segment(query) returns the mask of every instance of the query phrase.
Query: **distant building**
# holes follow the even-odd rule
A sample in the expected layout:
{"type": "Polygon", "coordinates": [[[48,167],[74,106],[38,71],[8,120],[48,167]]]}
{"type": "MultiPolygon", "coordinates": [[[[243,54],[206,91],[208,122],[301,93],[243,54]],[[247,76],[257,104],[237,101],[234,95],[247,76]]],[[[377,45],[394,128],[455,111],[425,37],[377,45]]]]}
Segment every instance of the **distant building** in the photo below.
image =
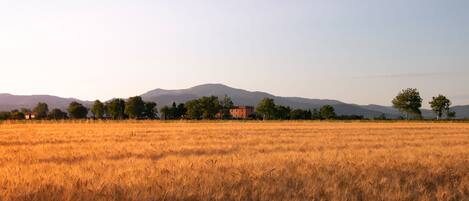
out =
{"type": "Polygon", "coordinates": [[[230,108],[230,113],[233,118],[236,119],[245,119],[249,118],[253,113],[254,115],[254,107],[250,106],[237,106],[239,107],[235,107],[231,109],[230,108]]]}
{"type": "Polygon", "coordinates": [[[25,115],[25,119],[28,120],[35,119],[37,115],[35,112],[27,112],[23,115],[25,115]]]}

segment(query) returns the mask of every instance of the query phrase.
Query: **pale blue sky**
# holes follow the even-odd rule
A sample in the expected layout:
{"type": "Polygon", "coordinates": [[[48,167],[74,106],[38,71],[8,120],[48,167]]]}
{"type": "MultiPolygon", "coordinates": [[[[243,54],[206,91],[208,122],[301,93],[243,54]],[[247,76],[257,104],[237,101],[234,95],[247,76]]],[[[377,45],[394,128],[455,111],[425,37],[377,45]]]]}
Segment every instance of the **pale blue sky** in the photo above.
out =
{"type": "Polygon", "coordinates": [[[410,87],[419,88],[427,103],[432,96],[442,93],[451,98],[455,104],[469,104],[469,1],[465,0],[297,0],[185,0],[28,0],[0,0],[0,93],[27,94],[48,94],[92,100],[137,95],[155,88],[185,88],[204,83],[222,83],[239,88],[269,92],[277,95],[335,99],[358,104],[379,104],[390,105],[390,101],[400,89],[410,87]]]}

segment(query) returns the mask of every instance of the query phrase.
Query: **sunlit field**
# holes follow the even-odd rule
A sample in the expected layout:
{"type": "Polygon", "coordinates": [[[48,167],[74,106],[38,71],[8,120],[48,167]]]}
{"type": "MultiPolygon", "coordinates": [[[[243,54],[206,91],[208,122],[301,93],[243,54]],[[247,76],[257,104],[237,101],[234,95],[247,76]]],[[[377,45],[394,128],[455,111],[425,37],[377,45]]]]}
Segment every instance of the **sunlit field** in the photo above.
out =
{"type": "Polygon", "coordinates": [[[6,123],[0,124],[0,201],[71,200],[133,200],[137,201],[164,200],[337,200],[469,200],[469,123],[414,123],[276,122],[155,122],[86,122],[6,123]]]}

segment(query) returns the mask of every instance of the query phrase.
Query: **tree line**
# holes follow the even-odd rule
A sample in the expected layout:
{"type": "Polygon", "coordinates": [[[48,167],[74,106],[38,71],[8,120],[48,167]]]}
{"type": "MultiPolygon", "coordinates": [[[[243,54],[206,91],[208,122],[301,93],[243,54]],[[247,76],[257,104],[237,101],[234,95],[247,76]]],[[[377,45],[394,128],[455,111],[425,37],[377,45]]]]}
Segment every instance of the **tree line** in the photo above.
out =
{"type": "Polygon", "coordinates": [[[317,109],[309,110],[297,109],[293,109],[290,107],[279,105],[276,104],[274,100],[269,98],[265,98],[260,101],[256,108],[256,118],[266,120],[320,120],[343,119],[364,119],[364,117],[359,115],[347,116],[338,116],[335,112],[334,106],[329,105],[325,105],[317,109]]]}
{"type": "MultiPolygon", "coordinates": [[[[221,100],[215,96],[211,96],[192,100],[185,103],[176,104],[174,101],[171,107],[167,106],[163,107],[160,111],[162,119],[169,120],[187,119],[192,120],[198,120],[229,119],[233,119],[230,113],[230,109],[234,108],[234,104],[230,97],[226,96],[221,100]]],[[[315,109],[311,110],[295,109],[281,105],[277,105],[273,99],[263,98],[257,106],[255,113],[251,114],[247,119],[258,120],[315,120],[322,119],[320,120],[333,119],[364,119],[363,116],[356,115],[346,116],[340,116],[336,115],[334,107],[329,105],[322,106],[319,110],[315,109]]]]}
{"type": "MultiPolygon", "coordinates": [[[[401,91],[392,101],[393,107],[397,109],[405,115],[404,119],[423,119],[421,109],[423,100],[420,95],[418,89],[413,88],[409,88],[401,91]]],[[[429,103],[433,112],[435,113],[437,120],[438,120],[444,117],[448,119],[452,119],[456,117],[456,112],[450,110],[452,104],[450,100],[445,96],[440,94],[440,95],[433,97],[429,103]]]]}
{"type": "Polygon", "coordinates": [[[200,120],[204,119],[208,120],[219,119],[233,119],[230,113],[230,109],[235,108],[234,104],[232,100],[229,96],[225,95],[223,99],[221,100],[216,96],[201,97],[201,98],[188,101],[185,103],[176,104],[174,101],[171,107],[166,106],[160,109],[161,119],[170,120],[184,119],[195,120],[200,120]]]}
{"type": "Polygon", "coordinates": [[[144,102],[141,97],[138,96],[132,97],[126,100],[116,98],[104,103],[98,100],[95,101],[89,109],[82,104],[77,102],[70,103],[66,112],[58,108],[56,108],[49,110],[47,103],[40,102],[31,110],[23,107],[21,110],[14,110],[10,112],[0,112],[0,120],[20,120],[27,119],[29,114],[34,114],[34,119],[45,120],[77,119],[84,119],[88,118],[99,119],[111,119],[115,120],[132,119],[156,119],[158,116],[157,104],[153,102],[144,102]]]}
{"type": "MultiPolygon", "coordinates": [[[[27,114],[34,113],[36,119],[42,120],[81,119],[91,118],[94,119],[110,119],[114,120],[135,119],[150,119],[177,120],[181,119],[194,120],[233,119],[230,112],[235,106],[231,98],[227,95],[221,100],[216,96],[203,97],[178,104],[174,103],[170,106],[163,106],[158,113],[157,104],[153,102],[145,102],[140,96],[131,97],[126,100],[116,98],[104,103],[96,99],[89,109],[82,104],[77,102],[73,102],[69,104],[66,112],[56,108],[49,110],[48,104],[40,102],[31,110],[28,109],[14,110],[10,112],[0,112],[0,119],[20,120],[25,119],[27,114]]],[[[294,109],[293,108],[275,104],[274,99],[265,98],[256,106],[256,112],[250,115],[247,119],[259,120],[263,119],[268,120],[302,120],[325,119],[341,119],[339,118],[363,119],[363,116],[337,116],[333,107],[329,105],[325,105],[319,109],[310,110],[294,109]]]]}
{"type": "MultiPolygon", "coordinates": [[[[26,118],[30,114],[35,113],[35,119],[48,119],[52,120],[69,119],[87,119],[85,118],[118,120],[131,119],[153,119],[174,120],[183,119],[194,120],[233,119],[229,110],[235,107],[233,101],[229,96],[225,95],[220,101],[218,96],[203,97],[178,104],[174,103],[170,106],[165,106],[161,108],[159,113],[157,107],[157,103],[144,101],[140,96],[131,97],[126,100],[117,98],[104,102],[97,100],[88,108],[82,104],[77,102],[70,103],[66,112],[56,108],[49,111],[48,104],[39,102],[32,110],[25,108],[8,112],[0,112],[0,120],[21,120],[26,118]]],[[[257,105],[254,113],[249,116],[248,119],[261,120],[330,120],[334,119],[345,120],[360,120],[365,118],[360,115],[337,115],[333,106],[329,105],[325,105],[317,109],[296,109],[286,106],[276,104],[274,100],[269,98],[264,98],[257,105]]],[[[423,100],[420,95],[417,89],[409,88],[401,91],[392,101],[393,107],[399,110],[405,116],[401,119],[423,119],[421,109],[423,100]]],[[[455,118],[456,113],[450,110],[451,101],[442,94],[432,98],[429,103],[438,120],[444,117],[449,119],[455,118]]],[[[382,114],[383,115],[373,118],[379,120],[387,120],[386,116],[382,114]]]]}

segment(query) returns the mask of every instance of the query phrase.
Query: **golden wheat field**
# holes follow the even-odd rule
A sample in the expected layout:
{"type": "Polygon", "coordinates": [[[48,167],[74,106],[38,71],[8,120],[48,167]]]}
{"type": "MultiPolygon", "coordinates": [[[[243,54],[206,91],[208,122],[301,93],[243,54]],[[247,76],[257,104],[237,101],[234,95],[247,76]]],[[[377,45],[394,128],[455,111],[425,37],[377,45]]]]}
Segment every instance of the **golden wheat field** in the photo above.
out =
{"type": "Polygon", "coordinates": [[[290,122],[66,122],[6,123],[0,124],[0,201],[104,200],[145,201],[158,200],[321,200],[469,200],[469,123],[402,123],[290,122]]]}

